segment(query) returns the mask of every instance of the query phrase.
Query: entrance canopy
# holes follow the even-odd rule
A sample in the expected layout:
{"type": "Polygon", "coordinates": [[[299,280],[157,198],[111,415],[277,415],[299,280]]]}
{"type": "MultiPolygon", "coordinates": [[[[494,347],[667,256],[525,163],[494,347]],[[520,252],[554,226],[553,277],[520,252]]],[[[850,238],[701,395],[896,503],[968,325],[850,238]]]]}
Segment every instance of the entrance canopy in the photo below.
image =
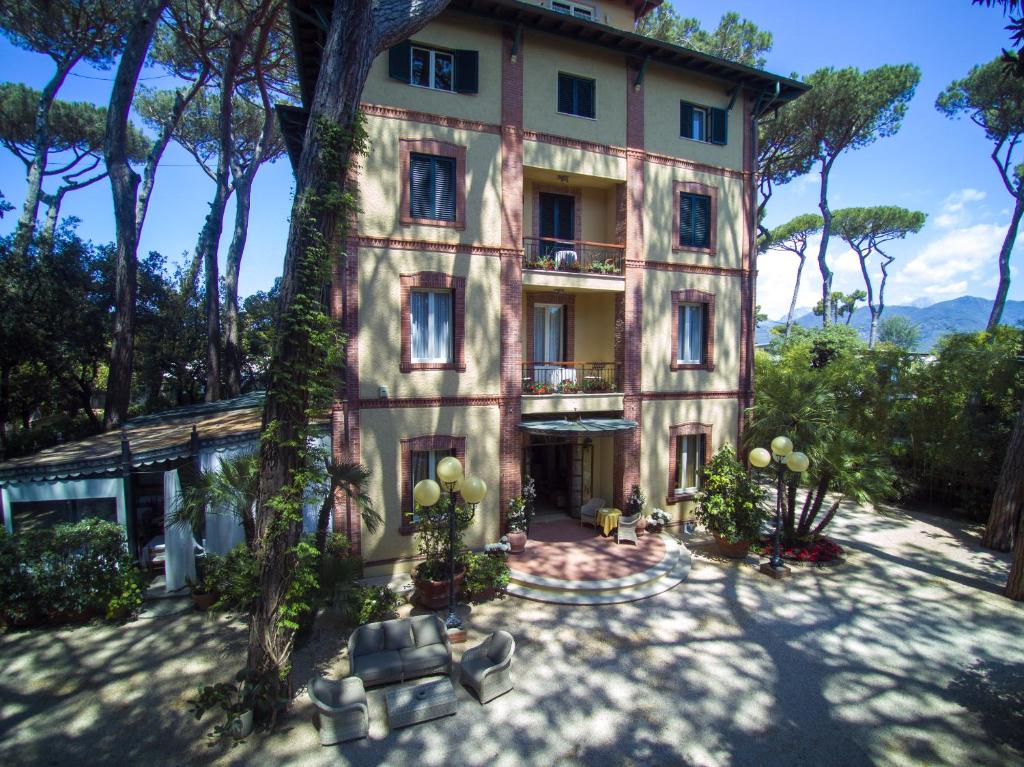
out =
{"type": "Polygon", "coordinates": [[[529,434],[548,436],[579,436],[583,435],[602,436],[631,431],[637,428],[637,422],[625,419],[603,418],[583,418],[571,420],[562,418],[549,420],[524,422],[519,424],[519,428],[529,434]]]}

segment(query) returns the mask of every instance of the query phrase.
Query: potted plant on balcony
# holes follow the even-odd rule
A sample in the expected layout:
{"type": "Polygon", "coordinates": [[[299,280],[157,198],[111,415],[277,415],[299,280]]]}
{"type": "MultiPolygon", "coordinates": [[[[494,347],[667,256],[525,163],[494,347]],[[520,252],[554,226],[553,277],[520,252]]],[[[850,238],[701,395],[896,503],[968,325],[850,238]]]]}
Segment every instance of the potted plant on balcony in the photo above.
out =
{"type": "MultiPolygon", "coordinates": [[[[419,602],[428,609],[440,609],[448,605],[449,581],[448,573],[449,529],[448,511],[452,496],[443,493],[437,502],[429,507],[416,506],[415,518],[419,553],[424,559],[414,570],[414,584],[419,602]]],[[[463,535],[473,521],[474,511],[470,506],[455,504],[456,528],[454,553],[455,557],[455,591],[459,593],[465,573],[463,535]]]]}
{"type": "Polygon", "coordinates": [[[694,517],[715,539],[722,554],[730,558],[743,558],[752,542],[759,538],[762,526],[768,516],[766,505],[766,493],[746,471],[736,458],[731,445],[725,445],[715,454],[710,462],[701,470],[701,488],[695,499],[694,517]]]}

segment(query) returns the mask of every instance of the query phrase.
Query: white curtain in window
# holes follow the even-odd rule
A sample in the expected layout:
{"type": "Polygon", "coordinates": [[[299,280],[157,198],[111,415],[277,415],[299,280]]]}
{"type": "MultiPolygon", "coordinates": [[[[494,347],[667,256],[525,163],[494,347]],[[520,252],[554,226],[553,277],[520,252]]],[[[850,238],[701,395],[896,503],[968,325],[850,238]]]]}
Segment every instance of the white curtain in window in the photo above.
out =
{"type": "Polygon", "coordinates": [[[679,347],[677,360],[681,362],[694,363],[702,363],[703,337],[703,307],[698,304],[684,304],[679,307],[678,326],[679,347]]]}
{"type": "Polygon", "coordinates": [[[412,357],[414,361],[447,362],[451,360],[452,316],[450,291],[413,291],[411,295],[412,357]]]}
{"type": "Polygon", "coordinates": [[[562,332],[563,326],[562,315],[563,307],[559,305],[537,305],[534,310],[534,361],[541,362],[562,361],[562,332]]]}
{"type": "Polygon", "coordinates": [[[181,502],[182,492],[178,469],[164,472],[163,483],[165,518],[164,530],[166,591],[171,592],[185,587],[187,579],[196,579],[195,557],[195,544],[192,532],[187,526],[169,524],[169,518],[177,510],[181,502]]]}

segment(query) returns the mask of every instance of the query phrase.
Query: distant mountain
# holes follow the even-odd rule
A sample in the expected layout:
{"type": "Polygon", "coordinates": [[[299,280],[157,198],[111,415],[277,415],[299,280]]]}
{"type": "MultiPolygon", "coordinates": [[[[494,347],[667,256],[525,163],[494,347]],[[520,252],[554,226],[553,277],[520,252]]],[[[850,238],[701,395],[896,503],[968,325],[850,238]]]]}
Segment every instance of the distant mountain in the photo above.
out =
{"type": "MultiPolygon", "coordinates": [[[[975,332],[985,329],[993,301],[968,295],[959,298],[922,306],[887,306],[881,319],[892,316],[903,316],[920,327],[921,338],[918,351],[930,351],[940,337],[951,332],[975,332]]],[[[1003,324],[1014,325],[1024,320],[1024,301],[1007,300],[1001,320],[1003,324]]],[[[870,325],[870,311],[865,305],[856,310],[850,324],[867,340],[870,325]]],[[[757,331],[756,340],[757,344],[767,343],[770,338],[770,328],[778,324],[784,324],[785,319],[762,323],[757,331]]],[[[822,319],[810,312],[798,316],[796,324],[806,327],[819,327],[822,319]]]]}

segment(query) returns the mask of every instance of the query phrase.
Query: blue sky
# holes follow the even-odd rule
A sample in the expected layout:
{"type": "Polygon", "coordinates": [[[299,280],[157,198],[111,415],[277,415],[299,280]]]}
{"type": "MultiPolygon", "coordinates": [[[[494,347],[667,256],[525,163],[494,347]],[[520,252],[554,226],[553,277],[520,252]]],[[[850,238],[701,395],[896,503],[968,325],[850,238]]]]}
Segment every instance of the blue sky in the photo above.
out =
{"type": "MultiPolygon", "coordinates": [[[[887,304],[940,300],[966,294],[991,298],[995,293],[997,255],[1013,204],[989,157],[991,147],[977,127],[965,120],[951,121],[934,110],[936,94],[975,65],[992,59],[1009,42],[1001,12],[972,6],[968,0],[867,2],[834,4],[806,0],[771,2],[739,1],[720,4],[677,3],[680,13],[700,17],[705,27],[714,27],[721,13],[733,9],[774,34],[775,44],[766,68],[779,74],[808,73],[822,66],[871,68],[883,64],[913,62],[922,69],[922,78],[900,134],[839,158],[830,179],[831,207],[891,204],[926,211],[929,220],[922,232],[894,245],[890,251],[898,258],[890,270],[887,304]]],[[[158,250],[173,262],[181,262],[194,247],[212,192],[212,183],[185,152],[172,144],[161,165],[139,251],[158,250]]],[[[293,184],[290,168],[283,159],[262,169],[255,184],[249,235],[240,280],[242,295],[269,287],[280,272],[293,184]]],[[[62,213],[81,218],[80,234],[99,243],[114,239],[109,184],[102,182],[66,198],[62,213]]],[[[758,302],[771,318],[781,317],[788,307],[797,262],[790,254],[768,254],[759,260],[758,302]]],[[[817,211],[818,177],[813,174],[778,189],[769,206],[768,226],[777,226],[796,214],[817,211]]],[[[40,88],[53,69],[47,57],[18,50],[0,39],[0,68],[6,76],[40,88]]],[[[81,67],[69,78],[59,98],[106,103],[111,73],[81,67]]],[[[837,289],[849,291],[862,285],[857,259],[835,240],[829,249],[837,289]]],[[[5,150],[0,150],[0,191],[18,207],[24,191],[24,167],[5,150]]],[[[809,258],[798,305],[811,306],[820,296],[821,281],[814,261],[809,258]]],[[[1024,299],[1024,284],[1013,284],[1009,298],[1024,299]]],[[[0,221],[2,234],[14,228],[14,214],[0,221]]],[[[172,80],[146,79],[145,85],[168,88],[172,80]]]]}

